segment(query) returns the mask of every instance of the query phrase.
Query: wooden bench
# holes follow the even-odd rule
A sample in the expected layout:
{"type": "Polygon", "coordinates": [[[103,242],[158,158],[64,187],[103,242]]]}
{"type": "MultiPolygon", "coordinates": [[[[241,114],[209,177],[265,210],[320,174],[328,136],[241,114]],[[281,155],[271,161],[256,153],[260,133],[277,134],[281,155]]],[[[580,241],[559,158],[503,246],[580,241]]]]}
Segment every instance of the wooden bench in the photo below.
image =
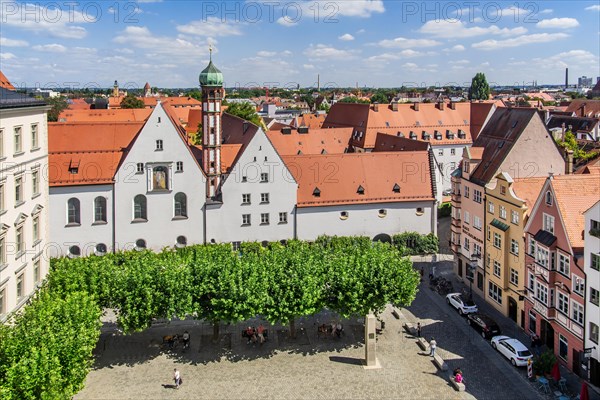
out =
{"type": "Polygon", "coordinates": [[[447,371],[448,370],[448,366],[445,362],[441,357],[440,355],[436,354],[435,355],[433,361],[437,368],[443,371],[447,371]]]}
{"type": "Polygon", "coordinates": [[[419,336],[417,344],[418,343],[422,350],[429,352],[430,350],[429,344],[425,338],[419,336]]]}
{"type": "Polygon", "coordinates": [[[406,322],[404,325],[405,330],[410,334],[414,336],[416,336],[416,328],[412,325],[414,324],[406,322]]]}
{"type": "Polygon", "coordinates": [[[452,385],[456,390],[460,392],[464,392],[466,389],[465,384],[462,382],[459,383],[455,381],[454,377],[451,373],[449,376],[449,380],[452,385]]]}

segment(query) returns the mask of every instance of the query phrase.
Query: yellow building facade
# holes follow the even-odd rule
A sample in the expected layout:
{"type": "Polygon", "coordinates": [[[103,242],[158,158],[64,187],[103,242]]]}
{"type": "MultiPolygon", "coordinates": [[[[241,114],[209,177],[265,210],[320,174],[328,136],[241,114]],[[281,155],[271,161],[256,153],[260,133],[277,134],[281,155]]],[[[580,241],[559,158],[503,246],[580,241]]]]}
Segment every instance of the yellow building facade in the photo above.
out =
{"type": "Polygon", "coordinates": [[[492,187],[486,187],[485,208],[485,276],[484,280],[485,300],[501,312],[523,328],[525,324],[524,290],[526,284],[524,230],[529,214],[546,178],[542,177],[534,178],[513,179],[508,173],[504,172],[496,176],[496,184],[492,187]]]}

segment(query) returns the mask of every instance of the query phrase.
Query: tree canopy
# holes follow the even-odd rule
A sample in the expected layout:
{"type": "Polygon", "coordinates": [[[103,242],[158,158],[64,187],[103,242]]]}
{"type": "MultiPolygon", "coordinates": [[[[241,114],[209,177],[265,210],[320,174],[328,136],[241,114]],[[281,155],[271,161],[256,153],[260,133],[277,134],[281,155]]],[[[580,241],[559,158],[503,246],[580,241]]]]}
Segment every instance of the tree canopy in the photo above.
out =
{"type": "Polygon", "coordinates": [[[374,93],[371,98],[371,103],[388,104],[390,100],[389,100],[387,95],[384,93],[380,91],[374,93]]]}
{"type": "Polygon", "coordinates": [[[140,99],[136,97],[131,94],[126,95],[121,102],[120,107],[124,109],[141,109],[145,108],[145,106],[144,102],[140,99]]]}
{"type": "Polygon", "coordinates": [[[485,74],[480,72],[473,77],[471,86],[469,90],[469,94],[468,96],[469,100],[488,100],[490,95],[491,91],[486,79],[485,74]]]}
{"type": "Polygon", "coordinates": [[[261,118],[252,104],[247,102],[238,102],[234,103],[228,103],[225,112],[229,114],[234,115],[245,120],[250,122],[266,130],[266,128],[261,118]]]}
{"type": "Polygon", "coordinates": [[[63,96],[59,96],[55,97],[47,98],[46,102],[52,107],[48,112],[47,117],[48,122],[57,122],[60,114],[63,111],[68,108],[68,104],[67,99],[63,96]]]}
{"type": "Polygon", "coordinates": [[[369,104],[369,101],[367,100],[360,99],[354,96],[347,96],[340,100],[339,101],[339,102],[344,103],[354,103],[369,104]]]}

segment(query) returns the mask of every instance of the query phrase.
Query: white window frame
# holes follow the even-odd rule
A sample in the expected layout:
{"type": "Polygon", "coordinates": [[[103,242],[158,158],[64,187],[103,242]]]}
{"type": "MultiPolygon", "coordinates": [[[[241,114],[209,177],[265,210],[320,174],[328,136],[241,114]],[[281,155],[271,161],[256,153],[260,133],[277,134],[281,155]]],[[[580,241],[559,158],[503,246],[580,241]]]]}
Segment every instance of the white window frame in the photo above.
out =
{"type": "Polygon", "coordinates": [[[464,216],[463,220],[465,224],[470,224],[470,215],[469,211],[466,211],[465,209],[463,216],[464,214],[464,216]]]}
{"type": "Polygon", "coordinates": [[[519,223],[519,213],[517,211],[513,210],[511,212],[511,223],[512,223],[516,225],[519,223]]]}
{"type": "Polygon", "coordinates": [[[251,194],[247,193],[243,193],[245,194],[242,194],[242,205],[250,205],[251,203],[251,194]]]}
{"type": "Polygon", "coordinates": [[[268,193],[261,193],[261,199],[260,203],[263,204],[268,204],[270,201],[270,194],[268,193]]]}
{"type": "Polygon", "coordinates": [[[250,226],[251,224],[251,214],[242,214],[242,226],[250,226]]]}
{"type": "Polygon", "coordinates": [[[547,269],[549,268],[549,262],[550,254],[549,250],[543,247],[536,244],[536,250],[535,259],[536,263],[542,266],[547,269]]]}
{"type": "Polygon", "coordinates": [[[517,269],[511,268],[510,273],[510,277],[509,279],[511,283],[517,286],[518,286],[519,282],[519,272],[517,269]]]}
{"type": "Polygon", "coordinates": [[[32,196],[36,196],[40,194],[39,169],[34,169],[36,170],[32,170],[31,176],[32,180],[32,196]]]}
{"type": "Polygon", "coordinates": [[[540,282],[536,280],[536,285],[535,298],[543,304],[547,306],[548,304],[548,287],[540,282]]]}
{"type": "Polygon", "coordinates": [[[570,257],[558,251],[558,266],[557,270],[561,273],[566,276],[569,276],[570,272],[570,257]]]}
{"type": "Polygon", "coordinates": [[[493,263],[493,271],[494,275],[500,278],[501,276],[501,267],[500,263],[496,260],[494,260],[493,263]]]}
{"type": "Polygon", "coordinates": [[[473,227],[476,229],[481,231],[482,227],[482,222],[481,218],[477,216],[473,216],[473,227]]]}
{"type": "Polygon", "coordinates": [[[499,212],[499,217],[502,219],[506,220],[507,215],[506,208],[504,206],[500,205],[499,212]]]}
{"type": "Polygon", "coordinates": [[[584,294],[585,288],[585,280],[582,278],[576,275],[572,275],[573,288],[573,292],[581,296],[585,295],[584,294]]]}
{"type": "Polygon", "coordinates": [[[488,201],[488,211],[490,214],[494,214],[495,210],[495,206],[493,202],[492,201],[488,201]]]}
{"type": "Polygon", "coordinates": [[[499,248],[503,247],[502,246],[502,238],[500,234],[496,232],[494,232],[493,235],[493,243],[494,247],[499,248]]]}
{"type": "Polygon", "coordinates": [[[554,234],[554,225],[555,221],[554,217],[546,213],[543,213],[543,225],[542,229],[550,233],[554,234]]]}
{"type": "Polygon", "coordinates": [[[22,126],[15,126],[13,129],[14,150],[14,154],[19,154],[23,152],[22,131],[22,126]]]}
{"type": "Polygon", "coordinates": [[[519,243],[517,240],[513,239],[511,239],[511,253],[515,255],[519,255],[519,243]]]}
{"type": "Polygon", "coordinates": [[[569,296],[559,291],[557,291],[557,293],[556,306],[559,311],[568,316],[569,314],[569,296]]]}
{"type": "Polygon", "coordinates": [[[279,215],[279,223],[282,224],[287,224],[288,222],[288,213],[286,212],[280,212],[279,215]]]}
{"type": "Polygon", "coordinates": [[[34,150],[39,149],[39,126],[37,123],[33,123],[32,125],[31,123],[31,150],[34,150]]]}
{"type": "Polygon", "coordinates": [[[480,190],[474,189],[474,193],[473,200],[474,201],[477,203],[481,203],[482,201],[482,192],[480,190]]]}
{"type": "Polygon", "coordinates": [[[261,225],[269,225],[270,223],[270,214],[268,213],[261,213],[261,225]]]}
{"type": "Polygon", "coordinates": [[[582,326],[584,325],[585,316],[584,311],[584,306],[579,303],[571,299],[572,317],[573,321],[579,325],[582,326]]]}
{"type": "Polygon", "coordinates": [[[502,289],[495,284],[494,282],[490,281],[488,281],[488,296],[493,299],[493,300],[499,304],[502,304],[502,289]]]}

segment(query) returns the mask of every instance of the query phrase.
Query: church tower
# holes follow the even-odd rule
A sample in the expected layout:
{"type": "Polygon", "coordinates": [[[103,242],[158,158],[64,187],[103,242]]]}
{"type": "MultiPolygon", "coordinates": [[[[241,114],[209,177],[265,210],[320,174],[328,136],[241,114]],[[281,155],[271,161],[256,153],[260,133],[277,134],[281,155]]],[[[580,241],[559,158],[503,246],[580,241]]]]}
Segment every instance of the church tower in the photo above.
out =
{"type": "Polygon", "coordinates": [[[223,76],[220,70],[216,68],[212,61],[212,46],[210,49],[210,61],[207,67],[200,73],[199,80],[202,92],[202,131],[203,139],[202,144],[203,160],[203,168],[207,176],[207,197],[216,197],[221,177],[221,145],[222,139],[221,110],[221,106],[225,93],[223,87],[223,76]]]}
{"type": "Polygon", "coordinates": [[[117,80],[114,81],[113,90],[113,97],[118,97],[119,95],[119,86],[117,80]]]}

